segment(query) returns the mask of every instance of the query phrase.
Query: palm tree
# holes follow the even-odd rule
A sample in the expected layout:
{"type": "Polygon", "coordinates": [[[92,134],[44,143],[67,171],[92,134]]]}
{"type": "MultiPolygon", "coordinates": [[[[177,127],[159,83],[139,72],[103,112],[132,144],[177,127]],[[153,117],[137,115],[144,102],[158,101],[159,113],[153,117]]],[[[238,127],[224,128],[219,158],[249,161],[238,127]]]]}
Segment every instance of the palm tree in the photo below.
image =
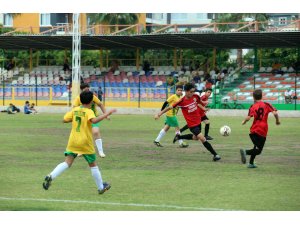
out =
{"type": "MultiPolygon", "coordinates": [[[[139,13],[100,13],[96,14],[94,13],[90,13],[86,15],[89,19],[91,24],[99,24],[118,25],[118,24],[125,25],[132,25],[137,23],[139,18],[139,13]]],[[[112,30],[118,31],[119,29],[119,27],[117,26],[112,30]]]]}

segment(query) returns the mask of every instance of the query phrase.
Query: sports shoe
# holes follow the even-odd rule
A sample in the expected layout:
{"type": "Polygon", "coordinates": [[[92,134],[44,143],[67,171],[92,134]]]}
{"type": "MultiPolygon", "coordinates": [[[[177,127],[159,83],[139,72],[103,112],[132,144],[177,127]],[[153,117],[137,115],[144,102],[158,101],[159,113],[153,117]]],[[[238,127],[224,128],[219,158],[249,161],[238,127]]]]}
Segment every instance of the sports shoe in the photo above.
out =
{"type": "Polygon", "coordinates": [[[244,149],[240,149],[241,161],[243,164],[246,164],[246,153],[244,149]]]}
{"type": "Polygon", "coordinates": [[[180,139],[179,136],[181,135],[177,134],[176,134],[173,140],[173,144],[180,139]]]}
{"type": "Polygon", "coordinates": [[[181,148],[186,148],[190,145],[188,144],[184,142],[183,142],[178,146],[181,148]]]}
{"type": "Polygon", "coordinates": [[[213,157],[213,161],[217,161],[221,159],[222,158],[218,155],[216,155],[213,157]]]}
{"type": "Polygon", "coordinates": [[[258,167],[254,164],[250,164],[250,162],[247,167],[250,168],[256,168],[258,167]]]}
{"type": "Polygon", "coordinates": [[[99,190],[98,191],[99,194],[102,194],[111,188],[111,185],[108,183],[104,182],[103,185],[103,189],[99,190]]]}
{"type": "Polygon", "coordinates": [[[106,155],[102,152],[99,152],[99,156],[102,158],[105,158],[106,155]]]}
{"type": "Polygon", "coordinates": [[[161,142],[154,141],[153,143],[158,147],[164,147],[159,143],[161,142]]]}
{"type": "Polygon", "coordinates": [[[51,184],[52,179],[51,175],[47,175],[44,180],[43,184],[43,188],[46,190],[48,190],[51,184]]]}
{"type": "Polygon", "coordinates": [[[213,138],[207,135],[206,137],[205,135],[206,140],[213,140],[213,138]]]}

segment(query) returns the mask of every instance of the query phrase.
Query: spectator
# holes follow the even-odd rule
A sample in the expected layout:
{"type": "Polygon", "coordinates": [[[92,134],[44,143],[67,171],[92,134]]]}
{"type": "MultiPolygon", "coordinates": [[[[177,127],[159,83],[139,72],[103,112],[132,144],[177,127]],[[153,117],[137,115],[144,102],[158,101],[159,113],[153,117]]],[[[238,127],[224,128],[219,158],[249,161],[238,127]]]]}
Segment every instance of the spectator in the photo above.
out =
{"type": "Polygon", "coordinates": [[[4,68],[9,71],[10,70],[12,70],[15,66],[15,64],[14,59],[11,59],[4,68]]]}
{"type": "Polygon", "coordinates": [[[66,58],[63,65],[63,69],[65,72],[70,71],[71,71],[70,67],[69,66],[68,61],[66,58]]]}
{"type": "Polygon", "coordinates": [[[195,83],[196,85],[200,79],[201,82],[201,78],[198,72],[196,70],[195,73],[191,73],[195,76],[193,76],[193,79],[195,83]]]}
{"type": "Polygon", "coordinates": [[[26,101],[24,107],[24,114],[32,114],[33,113],[30,109],[30,105],[29,101],[26,101]]]}
{"type": "Polygon", "coordinates": [[[38,113],[36,109],[35,108],[35,104],[33,102],[30,106],[30,110],[34,113],[36,113],[34,114],[38,113]]]}
{"type": "Polygon", "coordinates": [[[143,69],[145,72],[145,74],[148,74],[146,73],[150,71],[150,64],[147,60],[145,61],[144,62],[143,69]]]}
{"type": "Polygon", "coordinates": [[[173,75],[170,74],[167,79],[167,82],[168,86],[173,86],[174,84],[174,80],[173,75]]]}
{"type": "Polygon", "coordinates": [[[7,113],[10,114],[15,114],[21,111],[20,110],[20,109],[16,107],[16,106],[11,103],[10,103],[8,108],[7,109],[7,113]]]}
{"type": "Polygon", "coordinates": [[[111,66],[109,70],[109,72],[112,72],[113,73],[117,70],[119,70],[119,62],[117,60],[113,60],[111,64],[111,66]]]}
{"type": "Polygon", "coordinates": [[[196,83],[195,82],[196,92],[199,92],[200,94],[205,90],[205,86],[204,82],[201,82],[201,80],[197,80],[199,81],[196,83]]]}
{"type": "Polygon", "coordinates": [[[286,104],[291,103],[292,103],[293,90],[289,89],[287,89],[284,94],[285,98],[285,102],[286,104]]]}
{"type": "Polygon", "coordinates": [[[283,70],[282,72],[280,69],[282,65],[276,61],[277,62],[273,63],[272,67],[272,71],[270,71],[274,74],[283,74],[283,70]]]}

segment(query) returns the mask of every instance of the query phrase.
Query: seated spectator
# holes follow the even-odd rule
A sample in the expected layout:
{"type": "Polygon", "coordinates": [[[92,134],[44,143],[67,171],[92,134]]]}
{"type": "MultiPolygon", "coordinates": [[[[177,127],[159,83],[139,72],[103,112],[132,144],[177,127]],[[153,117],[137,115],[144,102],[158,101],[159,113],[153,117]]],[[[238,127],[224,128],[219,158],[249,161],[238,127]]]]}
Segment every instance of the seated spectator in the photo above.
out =
{"type": "Polygon", "coordinates": [[[270,71],[274,74],[283,74],[283,70],[282,72],[280,69],[282,65],[280,63],[276,62],[272,65],[272,71],[270,71]]]}
{"type": "Polygon", "coordinates": [[[34,113],[38,113],[36,109],[35,108],[35,104],[33,102],[30,107],[30,110],[34,113]]]}
{"type": "Polygon", "coordinates": [[[205,89],[212,89],[213,81],[209,78],[208,80],[207,78],[205,85],[205,89]]]}
{"type": "Polygon", "coordinates": [[[291,103],[292,103],[293,90],[289,89],[287,89],[284,94],[285,98],[285,102],[286,104],[291,103]]]}
{"type": "Polygon", "coordinates": [[[15,67],[15,63],[14,59],[11,59],[4,67],[5,69],[9,71],[10,70],[11,70],[15,67]]]}
{"type": "Polygon", "coordinates": [[[199,73],[200,72],[194,72],[194,70],[192,74],[194,75],[193,78],[194,81],[196,85],[200,79],[201,82],[201,79],[199,73]]]}
{"type": "Polygon", "coordinates": [[[150,71],[150,63],[148,61],[144,61],[143,69],[145,72],[145,74],[148,74],[146,73],[150,71]]]}
{"type": "Polygon", "coordinates": [[[65,72],[70,71],[71,71],[70,67],[69,66],[68,61],[66,58],[65,61],[63,65],[63,69],[65,72]]]}
{"type": "Polygon", "coordinates": [[[20,109],[16,107],[16,106],[11,103],[10,103],[7,109],[7,113],[10,114],[15,114],[21,111],[20,110],[20,109]]]}
{"type": "Polygon", "coordinates": [[[173,86],[174,84],[174,80],[173,75],[170,74],[167,79],[166,81],[167,81],[168,86],[173,86]]]}
{"type": "Polygon", "coordinates": [[[24,107],[24,114],[32,114],[33,113],[30,109],[30,105],[29,101],[26,101],[24,107]]]}
{"type": "Polygon", "coordinates": [[[195,83],[196,91],[200,93],[200,94],[205,90],[205,86],[204,82],[200,82],[202,81],[200,80],[199,79],[197,83],[195,83]]]}

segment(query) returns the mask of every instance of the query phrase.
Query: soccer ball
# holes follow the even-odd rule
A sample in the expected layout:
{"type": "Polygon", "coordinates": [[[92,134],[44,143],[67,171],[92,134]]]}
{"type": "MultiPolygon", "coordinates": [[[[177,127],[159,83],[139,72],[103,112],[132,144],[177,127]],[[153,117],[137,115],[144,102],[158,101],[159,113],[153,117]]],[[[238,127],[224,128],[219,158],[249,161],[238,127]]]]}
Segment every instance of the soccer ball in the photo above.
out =
{"type": "Polygon", "coordinates": [[[231,132],[231,128],[229,126],[225,125],[221,127],[220,130],[220,134],[223,136],[229,136],[231,132]]]}

